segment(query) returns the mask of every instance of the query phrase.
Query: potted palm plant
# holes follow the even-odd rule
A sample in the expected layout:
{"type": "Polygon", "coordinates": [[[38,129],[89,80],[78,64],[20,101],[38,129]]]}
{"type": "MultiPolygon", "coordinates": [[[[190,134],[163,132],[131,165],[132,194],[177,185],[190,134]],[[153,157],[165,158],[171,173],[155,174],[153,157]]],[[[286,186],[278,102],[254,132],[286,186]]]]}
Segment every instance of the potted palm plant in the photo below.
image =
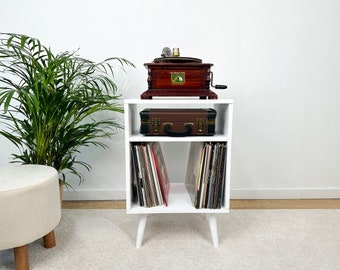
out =
{"type": "Polygon", "coordinates": [[[108,138],[112,136],[123,127],[115,118],[115,114],[123,113],[123,109],[114,79],[114,73],[119,69],[124,71],[126,66],[134,66],[131,62],[122,58],[111,58],[99,63],[85,59],[77,55],[77,51],[54,54],[49,47],[44,46],[38,39],[18,34],[0,34],[0,120],[4,125],[0,133],[18,148],[18,153],[12,154],[14,161],[26,164],[40,164],[52,166],[60,173],[60,183],[68,185],[65,175],[69,173],[76,175],[81,183],[85,179],[78,168],[83,167],[90,171],[91,165],[77,158],[81,147],[93,145],[107,148],[106,144],[102,138],[108,138]],[[103,119],[103,115],[97,115],[103,111],[111,111],[110,116],[103,119]]]}

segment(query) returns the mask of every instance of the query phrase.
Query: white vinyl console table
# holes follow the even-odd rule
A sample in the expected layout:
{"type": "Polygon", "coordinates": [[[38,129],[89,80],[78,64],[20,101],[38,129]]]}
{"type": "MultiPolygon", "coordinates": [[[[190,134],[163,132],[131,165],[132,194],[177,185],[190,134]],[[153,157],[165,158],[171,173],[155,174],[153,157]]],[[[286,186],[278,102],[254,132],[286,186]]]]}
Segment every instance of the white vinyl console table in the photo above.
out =
{"type": "Polygon", "coordinates": [[[154,214],[177,213],[198,213],[205,214],[209,224],[213,246],[217,247],[219,244],[217,228],[216,215],[229,212],[230,190],[230,164],[232,129],[233,101],[224,99],[189,99],[129,99],[124,101],[125,117],[125,146],[126,168],[126,208],[127,214],[139,214],[139,220],[137,232],[136,245],[137,248],[141,247],[146,223],[148,215],[154,214]],[[131,180],[132,182],[131,169],[131,155],[130,148],[132,143],[139,142],[152,142],[150,141],[190,143],[191,141],[214,142],[227,142],[227,156],[226,175],[224,197],[224,203],[220,209],[195,209],[185,186],[185,180],[174,183],[170,182],[170,190],[168,206],[163,205],[149,208],[142,207],[134,203],[132,199],[131,180]],[[180,137],[158,136],[144,136],[139,133],[140,123],[139,112],[146,108],[213,108],[217,111],[215,135],[211,136],[194,136],[180,137]]]}

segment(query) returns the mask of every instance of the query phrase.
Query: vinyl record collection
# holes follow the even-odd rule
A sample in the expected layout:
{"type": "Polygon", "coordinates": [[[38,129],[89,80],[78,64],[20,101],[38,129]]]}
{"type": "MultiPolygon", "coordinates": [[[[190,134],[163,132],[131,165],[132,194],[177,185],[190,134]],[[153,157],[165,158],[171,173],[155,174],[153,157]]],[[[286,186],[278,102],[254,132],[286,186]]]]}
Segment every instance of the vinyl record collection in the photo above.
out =
{"type": "Polygon", "coordinates": [[[152,207],[165,204],[167,207],[170,184],[166,167],[160,143],[158,142],[151,142],[149,143],[137,143],[131,145],[132,165],[132,174],[133,178],[132,185],[132,195],[134,202],[144,207],[152,207]]]}
{"type": "Polygon", "coordinates": [[[224,195],[226,174],[226,154],[227,144],[224,142],[191,142],[189,151],[187,172],[186,175],[186,180],[185,184],[195,208],[199,208],[218,209],[222,207],[224,195]]]}
{"type": "MultiPolygon", "coordinates": [[[[224,202],[224,196],[226,173],[226,154],[227,144],[224,142],[191,142],[190,144],[185,184],[191,199],[194,207],[198,209],[202,208],[211,209],[220,209],[224,202]]],[[[142,143],[135,143],[131,145],[131,153],[133,166],[131,166],[133,178],[132,185],[132,193],[133,201],[143,207],[153,207],[165,204],[167,207],[170,187],[170,183],[160,143],[158,142],[146,142],[142,143]]]]}

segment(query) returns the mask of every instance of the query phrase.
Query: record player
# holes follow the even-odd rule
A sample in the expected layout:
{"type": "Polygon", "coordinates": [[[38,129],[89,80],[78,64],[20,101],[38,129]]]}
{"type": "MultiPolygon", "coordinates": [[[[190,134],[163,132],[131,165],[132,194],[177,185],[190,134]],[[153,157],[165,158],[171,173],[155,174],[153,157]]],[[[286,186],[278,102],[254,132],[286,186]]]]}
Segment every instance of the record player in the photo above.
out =
{"type": "MultiPolygon", "coordinates": [[[[217,94],[210,90],[210,86],[216,89],[226,89],[227,85],[213,85],[213,74],[211,71],[212,63],[202,63],[201,59],[190,57],[182,57],[174,55],[165,54],[163,48],[162,58],[155,58],[153,62],[144,64],[148,71],[148,76],[147,80],[149,89],[141,94],[141,99],[151,99],[156,96],[167,97],[177,96],[184,97],[198,97],[201,99],[217,99],[217,94]]],[[[178,49],[173,51],[179,53],[178,49]]]]}

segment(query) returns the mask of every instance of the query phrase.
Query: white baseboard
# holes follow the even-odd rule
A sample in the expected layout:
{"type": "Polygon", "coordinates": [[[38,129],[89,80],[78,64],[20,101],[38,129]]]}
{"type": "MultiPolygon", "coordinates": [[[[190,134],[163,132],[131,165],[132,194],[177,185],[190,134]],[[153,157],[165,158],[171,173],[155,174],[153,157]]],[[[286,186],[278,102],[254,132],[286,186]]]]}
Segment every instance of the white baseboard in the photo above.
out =
{"type": "MultiPolygon", "coordinates": [[[[236,188],[232,188],[230,195],[231,199],[321,199],[340,198],[340,187],[331,187],[329,188],[275,188],[260,188],[256,189],[236,188]]],[[[87,190],[76,191],[70,190],[65,190],[63,196],[63,200],[125,200],[125,190],[93,190],[95,191],[87,190]]]]}
{"type": "Polygon", "coordinates": [[[125,190],[105,190],[95,191],[97,190],[91,191],[85,190],[78,191],[68,190],[64,190],[63,196],[63,200],[115,200],[125,200],[126,196],[125,190]]]}

